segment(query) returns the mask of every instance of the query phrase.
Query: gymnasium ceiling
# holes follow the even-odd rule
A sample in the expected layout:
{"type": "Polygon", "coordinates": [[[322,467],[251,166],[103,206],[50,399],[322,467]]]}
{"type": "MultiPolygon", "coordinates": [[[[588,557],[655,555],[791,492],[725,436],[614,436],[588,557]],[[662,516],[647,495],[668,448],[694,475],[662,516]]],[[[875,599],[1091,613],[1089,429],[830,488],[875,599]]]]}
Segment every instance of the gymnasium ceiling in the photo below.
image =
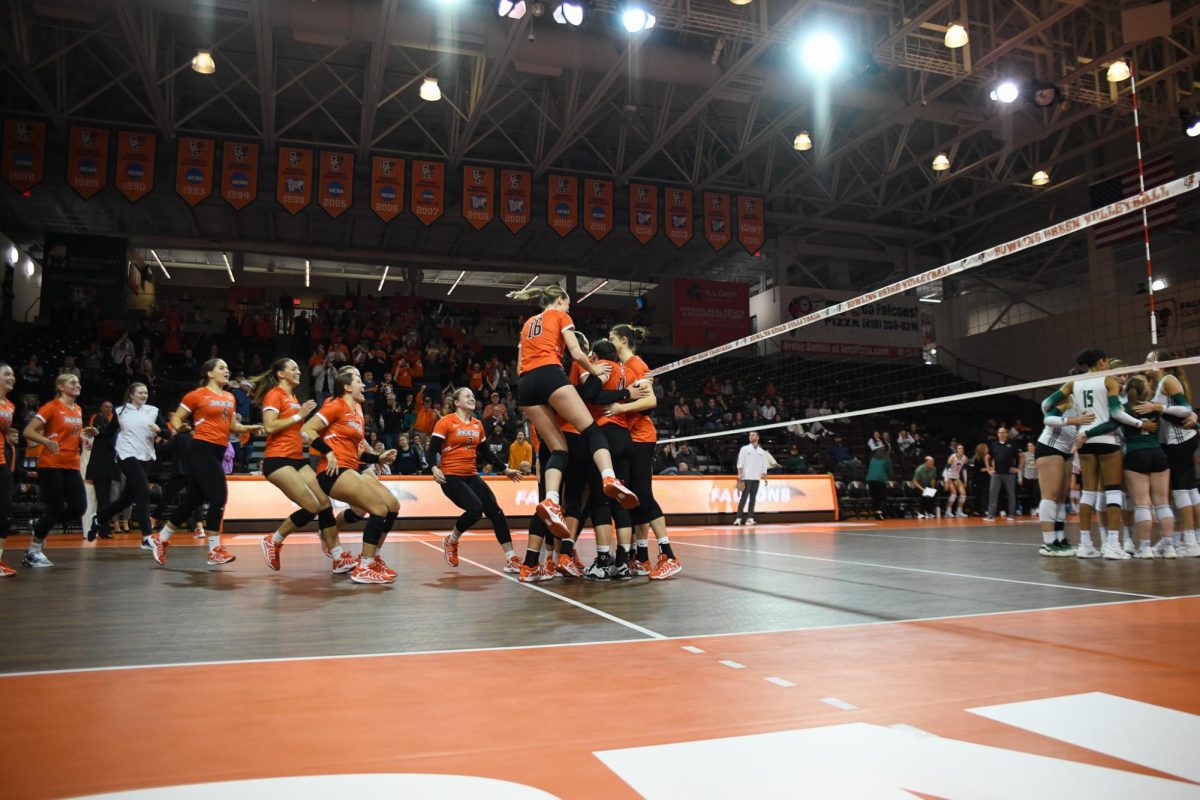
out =
{"type": "MultiPolygon", "coordinates": [[[[469,284],[534,273],[604,277],[625,288],[679,274],[740,279],[750,283],[777,278],[774,255],[784,250],[788,280],[859,287],[970,252],[1086,209],[1088,183],[1134,165],[1129,83],[1108,84],[1102,67],[1122,56],[1136,64],[1144,143],[1151,155],[1174,152],[1179,170],[1196,167],[1196,141],[1183,138],[1177,112],[1196,107],[1200,72],[1200,3],[1170,1],[1171,36],[1125,44],[1120,0],[762,0],[739,6],[724,0],[659,0],[654,30],[632,37],[620,25],[618,0],[596,0],[581,28],[560,27],[545,15],[503,20],[481,0],[297,0],[9,0],[0,14],[0,56],[5,74],[0,113],[38,116],[49,121],[48,151],[63,152],[67,124],[85,122],[155,129],[169,154],[182,133],[262,142],[260,200],[237,213],[215,196],[193,209],[171,192],[172,171],[160,157],[157,194],[132,206],[111,188],[84,203],[62,182],[62,167],[51,161],[46,182],[27,198],[0,188],[0,224],[16,238],[33,243],[47,230],[126,235],[138,246],[184,251],[240,250],[282,259],[312,257],[335,269],[378,273],[384,263],[416,266],[445,283],[467,268],[469,284]],[[361,187],[357,206],[335,222],[314,205],[292,217],[265,190],[275,173],[274,148],[281,143],[352,149],[362,158],[373,153],[447,160],[451,197],[461,163],[526,168],[535,172],[535,221],[516,237],[495,222],[478,234],[461,219],[454,199],[443,219],[427,229],[407,213],[386,226],[367,208],[361,187]],[[661,233],[644,248],[624,229],[625,207],[618,199],[615,231],[597,246],[582,229],[562,239],[544,223],[544,181],[548,170],[618,179],[617,198],[629,179],[766,195],[769,258],[752,258],[733,242],[718,256],[699,238],[679,251],[661,233]],[[821,87],[795,63],[795,40],[817,27],[838,33],[852,61],[821,87]],[[1049,81],[1061,89],[1065,101],[1047,109],[993,102],[988,94],[1000,78],[1049,81]],[[966,22],[971,42],[956,51],[943,46],[944,30],[953,21],[966,22]],[[436,75],[444,100],[430,104],[417,97],[421,78],[436,75]],[[218,70],[207,77],[189,69],[200,48],[212,50],[218,70]],[[791,142],[800,129],[812,131],[813,150],[797,152],[791,142]],[[929,166],[938,152],[948,153],[952,169],[936,174],[929,166]],[[1050,171],[1048,187],[1029,184],[1037,169],[1050,171]]],[[[1182,214],[1182,230],[1197,231],[1196,213],[1182,214]]]]}

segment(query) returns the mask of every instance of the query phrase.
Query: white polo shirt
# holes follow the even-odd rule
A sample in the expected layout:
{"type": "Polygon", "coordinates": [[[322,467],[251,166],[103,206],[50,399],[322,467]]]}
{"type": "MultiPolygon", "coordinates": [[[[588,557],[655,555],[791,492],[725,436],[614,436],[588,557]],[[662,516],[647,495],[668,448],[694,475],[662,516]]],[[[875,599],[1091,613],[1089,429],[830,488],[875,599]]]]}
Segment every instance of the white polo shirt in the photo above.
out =
{"type": "Polygon", "coordinates": [[[154,461],[156,457],[154,443],[156,434],[151,431],[149,426],[156,423],[160,410],[154,406],[147,404],[139,408],[129,405],[122,406],[114,412],[113,420],[119,425],[114,447],[117,459],[134,458],[140,461],[154,461]]]}
{"type": "Polygon", "coordinates": [[[746,444],[739,452],[737,464],[739,477],[743,480],[760,480],[767,470],[767,452],[759,445],[746,444]]]}

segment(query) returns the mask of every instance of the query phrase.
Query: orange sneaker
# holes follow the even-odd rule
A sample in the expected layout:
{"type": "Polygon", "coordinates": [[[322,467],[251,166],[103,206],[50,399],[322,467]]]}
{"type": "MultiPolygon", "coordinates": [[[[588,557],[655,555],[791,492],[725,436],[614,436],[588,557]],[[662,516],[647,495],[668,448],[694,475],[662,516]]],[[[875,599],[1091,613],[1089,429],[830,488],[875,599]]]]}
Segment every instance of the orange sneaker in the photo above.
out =
{"type": "Polygon", "coordinates": [[[507,558],[502,568],[505,573],[515,574],[519,574],[521,565],[521,560],[515,555],[507,558]]]}
{"type": "Polygon", "coordinates": [[[280,553],[283,543],[275,543],[270,535],[262,539],[260,543],[260,548],[267,566],[274,571],[280,571],[280,553]]]}
{"type": "Polygon", "coordinates": [[[352,571],[357,565],[358,559],[348,552],[344,551],[333,560],[332,569],[332,574],[343,574],[352,571]]]}
{"type": "Polygon", "coordinates": [[[394,577],[377,570],[377,562],[372,561],[368,562],[360,558],[356,562],[355,566],[349,576],[353,582],[363,584],[390,584],[394,582],[394,577]]]}
{"type": "Polygon", "coordinates": [[[648,561],[642,562],[635,559],[630,561],[630,566],[635,576],[649,576],[652,571],[651,565],[648,561]]]}
{"type": "Polygon", "coordinates": [[[639,501],[636,495],[615,478],[608,477],[603,479],[603,492],[605,496],[617,500],[622,507],[628,510],[638,507],[639,501]]]}
{"type": "Polygon", "coordinates": [[[458,551],[459,543],[453,540],[452,536],[448,535],[442,539],[442,545],[444,554],[444,558],[447,564],[453,567],[457,567],[459,563],[458,551]]]}
{"type": "Polygon", "coordinates": [[[539,566],[538,581],[547,581],[552,580],[558,577],[558,573],[556,567],[556,563],[552,560],[548,560],[539,566]]]}
{"type": "Polygon", "coordinates": [[[398,573],[387,565],[379,555],[375,555],[373,568],[378,571],[386,575],[393,580],[398,577],[398,573]]]}
{"type": "Polygon", "coordinates": [[[328,558],[332,560],[335,558],[330,548],[326,543],[322,537],[320,543],[323,554],[328,558]]]}
{"type": "Polygon", "coordinates": [[[581,577],[582,576],[586,568],[579,556],[577,549],[572,556],[572,562],[579,573],[581,577]]]}
{"type": "Polygon", "coordinates": [[[558,557],[557,568],[557,572],[562,575],[574,578],[581,578],[583,575],[583,571],[572,556],[562,554],[558,557]]]}
{"type": "Polygon", "coordinates": [[[675,558],[668,558],[665,554],[660,554],[656,565],[649,575],[651,580],[664,580],[678,574],[682,569],[681,564],[675,558]]]}
{"type": "Polygon", "coordinates": [[[9,577],[17,575],[16,571],[2,562],[0,562],[0,578],[5,577],[9,577]]]}
{"type": "Polygon", "coordinates": [[[553,501],[547,499],[540,502],[536,508],[536,513],[546,524],[555,538],[563,539],[569,537],[569,531],[563,519],[563,512],[561,506],[553,501]]]}
{"type": "Polygon", "coordinates": [[[165,552],[170,543],[161,539],[157,532],[151,535],[148,540],[149,548],[152,557],[157,564],[164,565],[166,560],[165,552]]]}
{"type": "Polygon", "coordinates": [[[209,551],[207,562],[208,566],[218,566],[230,563],[236,560],[236,557],[230,553],[222,546],[218,545],[209,551]]]}
{"type": "Polygon", "coordinates": [[[531,583],[540,580],[541,566],[528,567],[522,563],[519,567],[518,581],[525,583],[531,583]]]}

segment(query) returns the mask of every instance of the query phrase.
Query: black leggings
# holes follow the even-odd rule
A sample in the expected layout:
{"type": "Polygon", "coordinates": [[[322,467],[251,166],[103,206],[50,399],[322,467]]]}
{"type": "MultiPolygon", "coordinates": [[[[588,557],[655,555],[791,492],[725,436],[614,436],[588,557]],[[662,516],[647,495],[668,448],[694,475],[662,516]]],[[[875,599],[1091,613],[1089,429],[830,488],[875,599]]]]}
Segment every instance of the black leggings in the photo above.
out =
{"type": "Polygon", "coordinates": [[[465,512],[456,521],[455,528],[459,534],[466,532],[485,515],[492,523],[497,540],[502,545],[511,544],[511,536],[507,519],[500,508],[492,491],[485,481],[477,475],[469,477],[446,475],[446,483],[441,486],[444,495],[465,512]]]}
{"type": "MultiPolygon", "coordinates": [[[[599,426],[605,438],[617,479],[628,487],[633,451],[633,446],[629,430],[614,423],[599,426]]],[[[616,499],[606,497],[601,493],[597,499],[601,502],[606,501],[617,528],[631,528],[633,524],[629,510],[622,507],[616,499]]]]}
{"type": "Polygon", "coordinates": [[[869,481],[868,486],[873,503],[874,510],[879,513],[884,513],[886,504],[888,487],[886,482],[882,481],[869,481]]]}
{"type": "Polygon", "coordinates": [[[8,464],[0,464],[0,541],[5,540],[11,531],[11,514],[13,487],[12,473],[8,464]]]}
{"type": "Polygon", "coordinates": [[[59,523],[74,520],[82,525],[81,518],[87,507],[86,491],[83,478],[79,470],[58,468],[38,468],[38,479],[40,499],[44,509],[43,516],[37,520],[34,530],[34,539],[39,542],[44,542],[51,530],[59,523]]]}
{"type": "Polygon", "coordinates": [[[132,457],[120,460],[119,465],[125,476],[125,484],[120,496],[116,501],[106,505],[101,505],[97,513],[101,529],[105,528],[113,516],[122,510],[132,502],[134,506],[135,517],[143,537],[151,533],[150,512],[150,488],[146,470],[152,462],[144,462],[132,457]]]}
{"type": "Polygon", "coordinates": [[[1177,444],[1169,444],[1163,445],[1170,469],[1170,489],[1179,491],[1192,489],[1196,487],[1196,483],[1194,471],[1194,458],[1200,436],[1195,436],[1187,441],[1177,444]]]}
{"type": "MultiPolygon", "coordinates": [[[[174,474],[163,489],[161,497],[153,515],[155,519],[162,520],[166,518],[166,510],[178,495],[186,489],[188,482],[187,476],[182,474],[174,474]]],[[[193,511],[189,520],[189,527],[194,527],[200,520],[199,509],[193,511]]]]}
{"type": "Polygon", "coordinates": [[[629,487],[637,496],[640,502],[639,506],[630,512],[631,519],[634,525],[646,524],[664,515],[653,494],[653,460],[656,447],[654,443],[633,442],[629,468],[629,487]]]}
{"type": "Polygon", "coordinates": [[[194,439],[187,455],[188,462],[187,493],[185,500],[175,510],[170,519],[171,526],[175,529],[183,529],[194,511],[203,503],[208,502],[206,524],[211,535],[215,535],[220,529],[227,497],[226,477],[222,465],[226,450],[224,446],[194,439]]]}

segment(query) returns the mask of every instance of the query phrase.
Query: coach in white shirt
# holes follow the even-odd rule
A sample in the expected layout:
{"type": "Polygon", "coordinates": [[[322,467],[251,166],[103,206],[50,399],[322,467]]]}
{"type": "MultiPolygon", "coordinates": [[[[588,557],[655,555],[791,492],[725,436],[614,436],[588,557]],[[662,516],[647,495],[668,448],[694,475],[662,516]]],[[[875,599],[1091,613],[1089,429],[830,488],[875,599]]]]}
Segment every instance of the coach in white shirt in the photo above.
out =
{"type": "Polygon", "coordinates": [[[98,510],[88,534],[88,541],[94,540],[99,531],[108,527],[111,517],[132,503],[143,541],[151,534],[149,473],[156,458],[155,441],[162,432],[159,408],[147,403],[148,390],[145,384],[136,381],[127,388],[124,405],[117,409],[105,434],[115,436],[114,449],[120,467],[125,477],[125,485],[119,498],[114,502],[98,510]]]}
{"type": "Polygon", "coordinates": [[[738,477],[738,487],[741,493],[734,525],[743,525],[743,509],[746,514],[745,525],[755,525],[753,515],[759,483],[766,480],[769,455],[759,444],[759,434],[752,431],[749,435],[749,444],[743,446],[739,452],[737,463],[738,477]]]}

